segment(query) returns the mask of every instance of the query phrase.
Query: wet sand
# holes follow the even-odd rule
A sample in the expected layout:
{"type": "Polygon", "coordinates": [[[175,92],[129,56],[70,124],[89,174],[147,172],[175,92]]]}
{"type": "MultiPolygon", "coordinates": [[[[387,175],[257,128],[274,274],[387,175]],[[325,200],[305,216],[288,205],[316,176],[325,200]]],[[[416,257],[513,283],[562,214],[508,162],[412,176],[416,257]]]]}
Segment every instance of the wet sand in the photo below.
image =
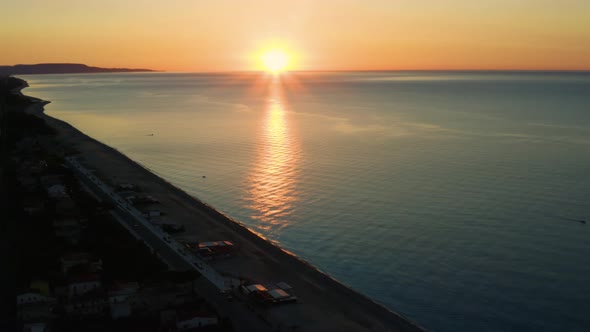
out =
{"type": "Polygon", "coordinates": [[[195,242],[223,240],[229,240],[235,243],[238,252],[235,257],[216,261],[211,264],[216,270],[225,275],[254,281],[258,283],[286,282],[293,287],[292,293],[299,298],[298,303],[276,306],[267,310],[265,314],[272,326],[284,330],[309,331],[424,331],[418,325],[376,303],[367,297],[338,282],[302,260],[286,252],[252,232],[243,225],[235,221],[176,187],[116,150],[89,137],[63,121],[50,117],[43,112],[44,102],[38,102],[30,107],[27,111],[44,119],[57,132],[55,150],[65,154],[76,153],[81,163],[87,167],[95,170],[97,176],[107,183],[132,183],[138,186],[142,191],[155,197],[161,202],[153,207],[166,213],[162,220],[184,225],[187,231],[174,237],[180,240],[195,242]]]}

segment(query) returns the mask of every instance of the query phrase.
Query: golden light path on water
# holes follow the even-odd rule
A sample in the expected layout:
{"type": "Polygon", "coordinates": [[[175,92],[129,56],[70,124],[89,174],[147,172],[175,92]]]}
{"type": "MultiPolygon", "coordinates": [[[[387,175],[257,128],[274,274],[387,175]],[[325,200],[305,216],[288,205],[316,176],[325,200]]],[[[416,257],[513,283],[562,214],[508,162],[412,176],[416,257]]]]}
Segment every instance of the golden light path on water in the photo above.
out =
{"type": "Polygon", "coordinates": [[[257,228],[266,232],[268,237],[288,225],[290,216],[294,208],[294,204],[297,199],[297,183],[300,155],[300,150],[297,136],[290,124],[290,118],[288,106],[280,79],[274,78],[269,84],[264,110],[258,136],[258,150],[255,165],[248,177],[249,188],[248,193],[248,200],[253,213],[252,218],[260,222],[257,228]]]}

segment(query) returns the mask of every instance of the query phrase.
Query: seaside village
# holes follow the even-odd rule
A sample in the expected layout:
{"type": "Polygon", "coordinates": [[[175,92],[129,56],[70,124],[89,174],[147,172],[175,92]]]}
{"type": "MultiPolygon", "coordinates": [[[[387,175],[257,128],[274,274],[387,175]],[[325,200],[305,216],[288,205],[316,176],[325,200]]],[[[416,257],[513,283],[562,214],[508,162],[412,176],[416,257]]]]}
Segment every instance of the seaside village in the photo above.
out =
{"type": "MultiPolygon", "coordinates": [[[[71,155],[76,151],[56,151],[51,145],[52,130],[40,118],[20,112],[12,112],[12,125],[8,131],[9,160],[5,169],[6,189],[13,193],[10,204],[14,222],[15,238],[27,240],[17,242],[16,275],[17,284],[15,298],[18,330],[34,332],[49,331],[233,331],[235,323],[230,318],[219,313],[219,305],[208,302],[196,285],[205,277],[196,269],[172,269],[162,261],[160,253],[126,227],[112,215],[113,202],[99,199],[84,183],[80,182],[64,156],[71,155]]],[[[221,296],[224,301],[240,301],[247,305],[255,319],[265,320],[264,308],[297,301],[288,284],[263,285],[252,281],[241,281],[221,296]]],[[[161,221],[164,214],[156,197],[142,193],[141,189],[130,183],[110,184],[127,208],[131,206],[142,213],[142,217],[163,232],[170,234],[183,232],[183,226],[161,221]]],[[[227,239],[214,239],[196,243],[184,243],[183,255],[195,255],[200,262],[221,259],[231,259],[237,250],[233,242],[227,239]]]]}

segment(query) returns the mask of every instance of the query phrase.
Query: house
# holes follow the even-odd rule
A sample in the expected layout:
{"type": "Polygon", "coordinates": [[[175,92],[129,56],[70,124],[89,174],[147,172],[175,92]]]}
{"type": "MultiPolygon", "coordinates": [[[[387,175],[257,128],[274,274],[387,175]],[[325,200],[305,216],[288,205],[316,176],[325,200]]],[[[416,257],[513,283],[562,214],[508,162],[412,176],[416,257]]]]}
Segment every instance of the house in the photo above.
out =
{"type": "Polygon", "coordinates": [[[142,287],[142,289],[128,298],[132,312],[137,312],[143,314],[154,314],[167,307],[181,305],[195,300],[195,294],[194,296],[191,282],[180,285],[168,284],[160,282],[156,287],[142,287]]]}
{"type": "Polygon", "coordinates": [[[24,153],[28,152],[29,153],[32,151],[33,145],[37,144],[35,140],[33,138],[29,137],[24,137],[15,143],[15,150],[19,153],[24,153]]]}
{"type": "Polygon", "coordinates": [[[34,178],[32,174],[28,173],[24,174],[19,175],[17,179],[18,181],[19,186],[21,190],[27,193],[32,193],[37,191],[38,187],[38,183],[36,179],[37,178],[34,178]]]}
{"type": "Polygon", "coordinates": [[[136,191],[137,187],[133,184],[127,183],[121,183],[117,185],[116,190],[119,191],[136,191]]]}
{"type": "Polygon", "coordinates": [[[18,306],[37,303],[55,303],[57,302],[55,298],[50,297],[40,294],[41,293],[27,292],[29,293],[24,293],[17,295],[16,302],[17,306],[18,306]]]}
{"type": "Polygon", "coordinates": [[[96,274],[87,274],[85,275],[79,275],[71,278],[67,286],[68,297],[71,298],[87,293],[98,288],[102,286],[99,276],[96,274]]]}
{"type": "Polygon", "coordinates": [[[125,283],[117,283],[110,288],[108,292],[108,300],[110,311],[111,318],[115,319],[123,317],[127,317],[131,315],[132,311],[131,298],[138,292],[139,286],[137,282],[129,282],[125,283]]]}
{"type": "Polygon", "coordinates": [[[53,174],[51,175],[45,175],[40,177],[40,181],[43,187],[47,189],[55,185],[63,185],[63,178],[61,175],[53,174]]]}
{"type": "Polygon", "coordinates": [[[210,309],[204,302],[193,302],[171,307],[164,310],[160,311],[160,324],[161,330],[190,331],[209,326],[218,325],[218,319],[217,314],[210,309]]]}
{"type": "Polygon", "coordinates": [[[285,288],[277,287],[271,284],[268,288],[262,285],[258,284],[254,284],[246,286],[241,286],[241,292],[246,295],[251,299],[255,301],[269,304],[288,303],[292,303],[297,301],[297,297],[287,293],[285,289],[291,289],[291,286],[285,283],[279,283],[285,288]]]}
{"type": "Polygon", "coordinates": [[[22,332],[45,332],[49,331],[49,328],[48,328],[46,323],[38,322],[36,323],[30,323],[24,324],[22,332]]]}
{"type": "Polygon", "coordinates": [[[108,291],[109,303],[115,303],[124,301],[128,299],[132,295],[137,293],[139,289],[139,284],[136,282],[116,282],[108,291]]]}
{"type": "Polygon", "coordinates": [[[41,197],[31,196],[33,195],[29,196],[28,196],[23,199],[23,208],[24,212],[28,214],[30,216],[37,216],[43,214],[45,210],[45,201],[41,197]]]}
{"type": "Polygon", "coordinates": [[[29,293],[18,294],[16,301],[17,307],[17,315],[19,319],[25,322],[32,322],[51,319],[56,316],[53,312],[53,308],[57,302],[55,298],[48,297],[37,293],[29,292],[29,293]]]}
{"type": "Polygon", "coordinates": [[[104,290],[100,288],[95,288],[79,295],[73,296],[65,306],[66,315],[72,318],[80,318],[101,316],[105,315],[108,302],[104,290]]]}
{"type": "Polygon", "coordinates": [[[253,285],[243,286],[242,287],[242,293],[246,294],[247,295],[254,292],[266,292],[267,290],[267,288],[260,284],[251,284],[253,285]]]}
{"type": "Polygon", "coordinates": [[[55,304],[51,303],[34,303],[30,304],[24,305],[17,307],[17,315],[18,319],[24,322],[34,322],[51,320],[57,317],[54,311],[55,304]]]}
{"type": "Polygon", "coordinates": [[[58,214],[63,215],[77,215],[78,211],[76,209],[76,203],[68,196],[66,197],[58,198],[55,203],[55,210],[58,214]]]}
{"type": "Polygon", "coordinates": [[[271,297],[273,303],[287,303],[296,302],[296,297],[289,294],[285,291],[281,289],[272,289],[267,292],[271,297]]]}
{"type": "Polygon", "coordinates": [[[148,204],[159,203],[159,200],[150,195],[144,194],[135,194],[137,195],[133,195],[125,197],[128,203],[132,205],[148,204]]]}
{"type": "Polygon", "coordinates": [[[46,161],[44,160],[38,160],[40,161],[33,162],[30,167],[30,172],[34,174],[39,174],[43,172],[47,167],[48,165],[46,161]]]}
{"type": "Polygon", "coordinates": [[[171,223],[160,223],[159,226],[162,230],[170,234],[178,233],[183,232],[185,231],[185,227],[182,225],[175,224],[171,223]]]}
{"type": "Polygon", "coordinates": [[[66,193],[66,187],[62,184],[55,184],[46,188],[47,193],[49,197],[49,198],[56,199],[66,198],[70,196],[66,193]]]}
{"type": "Polygon", "coordinates": [[[232,254],[234,251],[234,244],[229,241],[214,241],[210,242],[202,242],[198,244],[198,254],[204,257],[209,256],[226,256],[232,254]]]}
{"type": "Polygon", "coordinates": [[[72,244],[76,244],[79,242],[81,235],[81,228],[79,223],[77,219],[73,218],[58,218],[53,221],[53,225],[54,233],[56,237],[61,238],[72,244]]]}
{"type": "Polygon", "coordinates": [[[279,288],[283,290],[288,291],[292,289],[292,287],[288,284],[284,282],[279,282],[275,285],[279,288]]]}
{"type": "Polygon", "coordinates": [[[149,219],[154,220],[151,218],[157,219],[163,215],[163,214],[161,211],[157,210],[150,210],[148,211],[143,213],[144,217],[148,218],[149,219]]]}
{"type": "Polygon", "coordinates": [[[152,210],[147,212],[148,217],[158,217],[162,215],[161,211],[157,210],[152,210]]]}
{"type": "Polygon", "coordinates": [[[30,289],[38,293],[47,297],[51,296],[50,286],[48,281],[44,280],[37,279],[32,281],[29,286],[30,289]]]}
{"type": "Polygon", "coordinates": [[[217,315],[210,311],[204,310],[197,310],[193,311],[179,311],[177,314],[176,326],[180,331],[203,327],[207,326],[218,325],[218,320],[217,315]]]}
{"type": "Polygon", "coordinates": [[[64,275],[68,273],[73,267],[82,267],[85,272],[94,273],[102,271],[102,260],[88,253],[84,252],[76,252],[62,255],[60,259],[61,264],[64,275]]]}
{"type": "Polygon", "coordinates": [[[119,196],[120,196],[125,199],[129,198],[130,197],[134,197],[138,194],[134,191],[130,190],[126,191],[122,191],[118,192],[119,196]]]}

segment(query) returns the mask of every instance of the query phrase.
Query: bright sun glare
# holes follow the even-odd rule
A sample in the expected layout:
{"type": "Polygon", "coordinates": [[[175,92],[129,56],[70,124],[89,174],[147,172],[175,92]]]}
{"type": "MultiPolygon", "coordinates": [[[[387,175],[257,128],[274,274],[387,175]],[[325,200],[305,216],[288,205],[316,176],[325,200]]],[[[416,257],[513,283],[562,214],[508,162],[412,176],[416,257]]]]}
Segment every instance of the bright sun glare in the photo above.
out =
{"type": "Polygon", "coordinates": [[[287,66],[289,62],[289,57],[284,51],[280,50],[270,50],[272,51],[265,52],[262,56],[262,62],[266,70],[272,72],[276,74],[286,70],[287,66]]]}

